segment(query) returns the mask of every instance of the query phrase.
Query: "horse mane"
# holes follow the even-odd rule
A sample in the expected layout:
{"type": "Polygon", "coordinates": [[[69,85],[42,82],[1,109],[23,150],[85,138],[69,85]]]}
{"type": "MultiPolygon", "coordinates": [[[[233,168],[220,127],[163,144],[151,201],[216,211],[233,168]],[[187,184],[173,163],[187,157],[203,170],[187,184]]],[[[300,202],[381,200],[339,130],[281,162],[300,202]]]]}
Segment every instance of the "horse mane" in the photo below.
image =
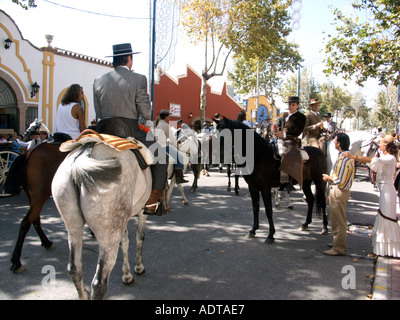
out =
{"type": "MultiPolygon", "coordinates": [[[[243,141],[242,148],[243,146],[243,151],[246,150],[246,130],[252,130],[254,134],[253,133],[254,141],[254,150],[253,148],[254,156],[254,163],[270,158],[273,158],[274,151],[271,143],[266,140],[254,130],[242,122],[234,119],[229,119],[224,117],[221,121],[224,121],[228,129],[233,130],[238,129],[242,130],[242,135],[243,141]]],[[[224,129],[226,128],[221,128],[224,129]]]]}
{"type": "Polygon", "coordinates": [[[238,120],[230,119],[224,117],[223,119],[227,122],[229,129],[233,129],[253,130],[254,134],[255,144],[254,143],[255,148],[260,147],[264,148],[266,147],[271,149],[272,152],[272,149],[269,143],[260,135],[251,128],[242,122],[238,120]]]}

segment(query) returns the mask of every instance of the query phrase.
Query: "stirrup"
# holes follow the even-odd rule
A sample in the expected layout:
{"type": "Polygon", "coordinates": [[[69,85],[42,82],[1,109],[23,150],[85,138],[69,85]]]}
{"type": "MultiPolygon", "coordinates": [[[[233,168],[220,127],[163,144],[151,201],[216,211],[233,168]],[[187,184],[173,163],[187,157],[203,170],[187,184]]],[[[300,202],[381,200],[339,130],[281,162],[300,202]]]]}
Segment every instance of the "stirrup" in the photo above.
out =
{"type": "Polygon", "coordinates": [[[150,215],[155,215],[155,214],[157,211],[160,204],[160,202],[155,202],[157,203],[145,205],[145,207],[143,213],[143,214],[150,215]],[[155,209],[153,211],[152,207],[154,207],[155,205],[155,209]],[[148,211],[145,210],[149,209],[148,210],[148,211]]]}

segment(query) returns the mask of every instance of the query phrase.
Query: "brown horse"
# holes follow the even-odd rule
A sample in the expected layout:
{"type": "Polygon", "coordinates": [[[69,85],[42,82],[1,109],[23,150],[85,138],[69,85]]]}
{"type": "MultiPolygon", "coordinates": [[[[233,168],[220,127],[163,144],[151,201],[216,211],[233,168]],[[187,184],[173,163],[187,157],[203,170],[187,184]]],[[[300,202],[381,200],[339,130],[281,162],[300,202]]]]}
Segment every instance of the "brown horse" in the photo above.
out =
{"type": "Polygon", "coordinates": [[[30,206],[29,210],[21,222],[17,241],[11,259],[12,264],[10,270],[16,273],[20,273],[25,270],[20,261],[23,244],[26,236],[32,224],[37,232],[40,238],[42,246],[47,249],[51,249],[54,247],[42,230],[40,220],[40,214],[43,206],[51,194],[51,184],[56,171],[68,153],[59,152],[59,145],[47,143],[46,142],[39,145],[31,151],[17,157],[11,165],[5,184],[5,189],[7,193],[15,194],[21,191],[21,187],[26,192],[30,206]]]}

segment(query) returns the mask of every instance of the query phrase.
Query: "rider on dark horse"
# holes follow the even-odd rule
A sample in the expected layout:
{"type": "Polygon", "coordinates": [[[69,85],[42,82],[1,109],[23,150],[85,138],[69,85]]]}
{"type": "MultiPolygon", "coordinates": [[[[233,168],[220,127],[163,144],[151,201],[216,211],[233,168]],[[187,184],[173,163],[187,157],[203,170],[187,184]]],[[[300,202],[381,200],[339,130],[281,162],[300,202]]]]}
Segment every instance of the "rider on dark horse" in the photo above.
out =
{"type": "Polygon", "coordinates": [[[279,153],[282,158],[281,166],[280,170],[283,171],[292,177],[301,184],[303,180],[302,176],[303,172],[303,161],[308,160],[308,155],[304,150],[300,150],[301,144],[299,137],[303,131],[306,123],[306,116],[298,111],[300,101],[298,96],[290,96],[288,102],[289,108],[289,112],[283,113],[280,124],[277,124],[277,128],[276,137],[280,138],[278,142],[278,147],[279,153]]]}
{"type": "MultiPolygon", "coordinates": [[[[149,141],[149,134],[139,128],[138,120],[140,116],[147,120],[151,120],[151,107],[148,93],[147,92],[147,81],[146,76],[131,72],[133,55],[139,52],[132,52],[131,43],[113,45],[113,70],[95,79],[94,84],[94,105],[96,113],[96,118],[101,120],[97,126],[99,133],[104,133],[116,135],[124,138],[131,136],[145,144],[148,147],[156,142],[154,138],[149,141]],[[124,130],[121,134],[117,134],[124,130]]],[[[155,214],[161,202],[162,192],[165,188],[167,179],[167,163],[161,163],[158,161],[150,167],[151,169],[153,181],[151,194],[145,206],[144,214],[155,214]]],[[[162,147],[157,147],[156,151],[162,151],[162,147]]]]}

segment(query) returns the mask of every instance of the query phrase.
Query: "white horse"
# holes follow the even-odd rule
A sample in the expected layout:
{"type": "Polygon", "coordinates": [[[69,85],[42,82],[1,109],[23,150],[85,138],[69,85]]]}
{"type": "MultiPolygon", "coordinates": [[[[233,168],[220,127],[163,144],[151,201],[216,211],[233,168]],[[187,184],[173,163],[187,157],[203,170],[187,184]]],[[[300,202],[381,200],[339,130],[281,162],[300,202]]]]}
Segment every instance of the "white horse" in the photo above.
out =
{"type": "MultiPolygon", "coordinates": [[[[362,148],[365,148],[371,144],[375,137],[373,134],[365,131],[353,131],[346,133],[350,139],[350,144],[349,151],[353,154],[359,154],[359,155],[363,154],[362,148]]],[[[327,163],[328,175],[331,170],[333,165],[336,161],[338,156],[338,152],[335,148],[334,141],[328,141],[327,146],[327,163]]]]}
{"type": "Polygon", "coordinates": [[[68,239],[70,252],[68,267],[68,271],[76,287],[80,299],[89,299],[89,294],[83,282],[82,243],[85,222],[94,233],[99,245],[99,253],[97,267],[91,286],[91,299],[103,299],[106,293],[110,274],[115,264],[120,242],[123,253],[123,275],[122,280],[126,285],[134,282],[131,272],[128,258],[129,240],[127,230],[128,220],[134,215],[138,216],[138,224],[136,238],[137,245],[135,274],[143,274],[145,270],[142,261],[142,249],[146,219],[143,209],[151,191],[152,183],[150,168],[141,169],[132,151],[117,151],[102,143],[97,144],[87,143],[71,152],[61,164],[54,177],[52,184],[52,192],[55,203],[68,231],[68,239]]]}
{"type": "MultiPolygon", "coordinates": [[[[200,168],[199,159],[199,151],[200,145],[195,132],[191,129],[186,124],[182,124],[182,128],[178,130],[172,127],[171,130],[176,136],[177,131],[179,131],[177,141],[179,146],[178,152],[182,160],[183,158],[183,166],[184,164],[183,172],[185,172],[190,163],[194,176],[194,180],[191,188],[190,189],[191,192],[195,192],[197,187],[197,179],[199,179],[200,168]]],[[[168,166],[168,177],[170,181],[165,198],[165,207],[167,211],[171,210],[171,207],[169,203],[170,198],[175,185],[177,186],[180,192],[182,197],[182,201],[184,205],[190,204],[185,195],[185,192],[181,183],[176,183],[176,178],[174,174],[174,164],[170,163],[168,166]]]]}
{"type": "MultiPolygon", "coordinates": [[[[199,143],[197,138],[193,130],[186,126],[182,125],[182,130],[180,130],[179,135],[177,140],[179,147],[178,152],[180,156],[183,161],[184,167],[183,172],[185,172],[189,164],[197,164],[199,160],[199,143]]],[[[181,193],[182,199],[184,205],[188,205],[189,203],[185,195],[183,185],[176,183],[176,178],[174,174],[174,164],[170,163],[168,166],[168,175],[170,182],[166,194],[165,205],[168,212],[171,208],[169,202],[174,186],[176,185],[181,193]]],[[[197,186],[198,173],[194,172],[194,178],[195,180],[193,184],[197,186]]],[[[172,131],[175,135],[177,130],[171,128],[172,131]]]]}

